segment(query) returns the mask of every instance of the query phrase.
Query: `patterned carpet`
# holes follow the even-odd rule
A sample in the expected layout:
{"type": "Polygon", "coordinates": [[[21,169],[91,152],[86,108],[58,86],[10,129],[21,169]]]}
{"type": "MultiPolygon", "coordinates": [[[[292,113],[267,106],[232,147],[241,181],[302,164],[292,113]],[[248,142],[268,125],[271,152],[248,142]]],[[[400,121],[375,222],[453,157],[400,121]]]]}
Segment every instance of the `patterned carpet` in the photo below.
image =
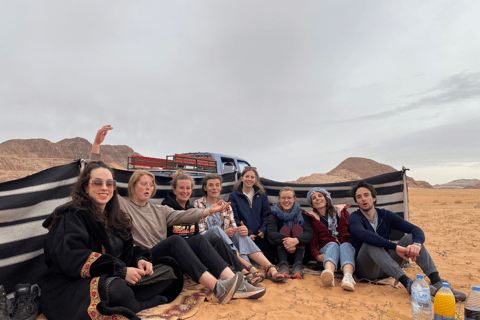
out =
{"type": "MultiPolygon", "coordinates": [[[[172,303],[163,305],[150,309],[144,310],[137,314],[141,319],[156,320],[170,320],[185,319],[194,316],[206,299],[207,300],[211,300],[213,296],[213,292],[202,285],[197,283],[190,279],[186,278],[183,291],[172,303]]],[[[44,315],[40,315],[36,320],[48,320],[44,315]]]]}

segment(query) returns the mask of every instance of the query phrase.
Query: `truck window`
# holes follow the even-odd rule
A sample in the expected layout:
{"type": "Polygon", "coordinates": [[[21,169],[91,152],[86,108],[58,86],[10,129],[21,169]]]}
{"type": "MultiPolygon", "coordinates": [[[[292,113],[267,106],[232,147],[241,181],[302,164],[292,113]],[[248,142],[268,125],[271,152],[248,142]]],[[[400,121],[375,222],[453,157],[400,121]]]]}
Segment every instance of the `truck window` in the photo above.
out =
{"type": "Polygon", "coordinates": [[[246,166],[250,166],[250,164],[244,161],[238,160],[237,162],[239,169],[240,172],[244,171],[243,170],[246,166]]]}
{"type": "Polygon", "coordinates": [[[225,157],[221,157],[223,173],[227,173],[234,172],[236,167],[235,168],[235,164],[234,159],[225,157]]]}

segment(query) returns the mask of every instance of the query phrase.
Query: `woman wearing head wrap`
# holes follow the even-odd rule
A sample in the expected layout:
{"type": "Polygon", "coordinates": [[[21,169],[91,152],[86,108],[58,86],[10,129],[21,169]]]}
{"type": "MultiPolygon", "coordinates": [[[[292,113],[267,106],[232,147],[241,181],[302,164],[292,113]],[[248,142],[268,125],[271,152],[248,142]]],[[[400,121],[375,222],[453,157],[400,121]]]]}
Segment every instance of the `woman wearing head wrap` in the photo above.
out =
{"type": "Polygon", "coordinates": [[[308,213],[312,218],[313,232],[314,234],[310,246],[312,254],[318,262],[323,262],[325,270],[321,273],[321,281],[326,286],[334,286],[334,273],[339,263],[344,275],[342,282],[342,288],[349,291],[354,291],[355,282],[352,275],[354,270],[355,260],[355,250],[350,242],[351,238],[348,229],[348,220],[349,214],[346,206],[338,213],[336,207],[334,206],[329,192],[324,189],[319,187],[315,187],[310,190],[307,195],[307,199],[313,210],[308,213]]]}

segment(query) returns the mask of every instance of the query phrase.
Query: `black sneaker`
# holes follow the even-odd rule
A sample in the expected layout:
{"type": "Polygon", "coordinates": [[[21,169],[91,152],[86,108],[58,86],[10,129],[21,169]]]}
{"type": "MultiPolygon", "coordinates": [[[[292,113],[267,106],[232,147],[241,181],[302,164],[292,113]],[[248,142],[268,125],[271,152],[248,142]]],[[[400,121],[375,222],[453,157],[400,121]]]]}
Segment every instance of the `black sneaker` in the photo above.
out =
{"type": "Polygon", "coordinates": [[[27,284],[17,284],[15,287],[15,298],[13,314],[11,320],[35,320],[38,315],[38,305],[37,298],[40,294],[40,291],[38,285],[31,286],[28,282],[27,284]]]}
{"type": "Polygon", "coordinates": [[[410,296],[411,294],[411,288],[414,281],[413,280],[409,278],[407,281],[407,285],[406,289],[408,292],[410,296]]]}
{"type": "Polygon", "coordinates": [[[10,320],[10,316],[12,312],[13,307],[10,300],[6,297],[6,294],[3,285],[0,285],[0,320],[10,320]]]}
{"type": "MultiPolygon", "coordinates": [[[[466,299],[466,294],[460,291],[458,291],[452,288],[451,284],[449,289],[452,291],[452,292],[455,298],[456,302],[461,301],[465,301],[466,299]]],[[[442,280],[434,284],[429,285],[431,296],[435,296],[435,295],[440,288],[442,287],[442,283],[446,282],[447,284],[448,282],[442,279],[442,280]]]]}

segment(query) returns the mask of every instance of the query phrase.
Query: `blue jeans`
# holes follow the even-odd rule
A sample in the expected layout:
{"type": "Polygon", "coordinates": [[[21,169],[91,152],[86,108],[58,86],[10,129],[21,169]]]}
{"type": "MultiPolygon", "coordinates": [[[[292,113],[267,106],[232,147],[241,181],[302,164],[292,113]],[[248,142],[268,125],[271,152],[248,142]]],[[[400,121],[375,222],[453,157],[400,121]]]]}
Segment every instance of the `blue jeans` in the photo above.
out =
{"type": "Polygon", "coordinates": [[[205,231],[202,236],[206,237],[209,241],[214,237],[220,237],[229,246],[234,250],[239,252],[240,256],[246,260],[246,261],[250,262],[248,255],[256,252],[261,251],[255,243],[247,236],[240,236],[237,231],[232,238],[234,239],[230,239],[223,229],[217,226],[214,226],[205,231]]]}
{"type": "Polygon", "coordinates": [[[341,270],[347,264],[351,264],[355,269],[355,250],[351,243],[347,242],[340,245],[335,242],[330,242],[320,249],[320,253],[324,255],[324,266],[327,261],[329,261],[335,265],[336,270],[340,261],[341,270]]]}

